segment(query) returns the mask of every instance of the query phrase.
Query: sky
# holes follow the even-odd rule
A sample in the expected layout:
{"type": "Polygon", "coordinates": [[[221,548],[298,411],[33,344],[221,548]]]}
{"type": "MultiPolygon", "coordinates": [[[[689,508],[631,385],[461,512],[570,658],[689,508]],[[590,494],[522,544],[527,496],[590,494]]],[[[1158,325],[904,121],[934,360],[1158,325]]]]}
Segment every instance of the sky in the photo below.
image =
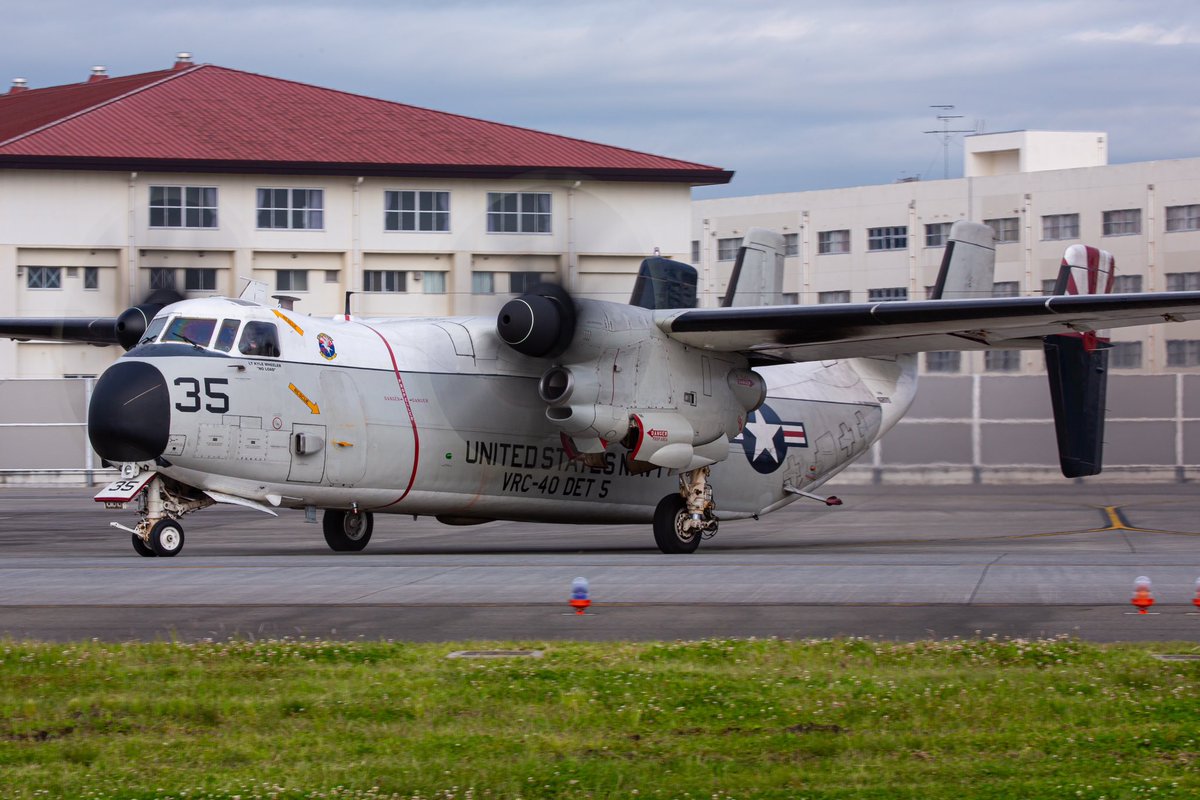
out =
{"type": "MultiPolygon", "coordinates": [[[[391,0],[206,0],[202,3],[165,3],[160,0],[41,0],[37,3],[5,3],[0,31],[0,91],[18,76],[35,88],[82,81],[97,64],[116,76],[168,68],[178,51],[192,52],[194,60],[707,164],[737,172],[730,185],[695,189],[697,199],[888,183],[904,178],[943,178],[944,151],[938,114],[962,115],[945,123],[950,128],[989,132],[1022,129],[1108,131],[1110,163],[1200,156],[1200,4],[1192,0],[1045,0],[1041,2],[825,2],[666,0],[464,2],[391,0]]],[[[962,176],[962,134],[949,143],[949,177],[962,176]]]]}

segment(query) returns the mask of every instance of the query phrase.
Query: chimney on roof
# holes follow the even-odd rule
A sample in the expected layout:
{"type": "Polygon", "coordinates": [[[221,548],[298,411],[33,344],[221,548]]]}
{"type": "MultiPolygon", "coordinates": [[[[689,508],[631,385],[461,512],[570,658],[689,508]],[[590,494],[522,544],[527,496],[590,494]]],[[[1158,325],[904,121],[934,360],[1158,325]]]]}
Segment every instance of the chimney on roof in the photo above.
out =
{"type": "Polygon", "coordinates": [[[104,66],[92,66],[91,73],[88,82],[95,82],[108,79],[107,68],[104,66]]]}
{"type": "Polygon", "coordinates": [[[13,94],[28,90],[27,79],[19,77],[12,80],[12,85],[8,93],[13,94]]]}
{"type": "Polygon", "coordinates": [[[176,61],[173,66],[174,70],[185,69],[193,65],[192,58],[192,54],[188,52],[179,52],[176,57],[176,61]]]}

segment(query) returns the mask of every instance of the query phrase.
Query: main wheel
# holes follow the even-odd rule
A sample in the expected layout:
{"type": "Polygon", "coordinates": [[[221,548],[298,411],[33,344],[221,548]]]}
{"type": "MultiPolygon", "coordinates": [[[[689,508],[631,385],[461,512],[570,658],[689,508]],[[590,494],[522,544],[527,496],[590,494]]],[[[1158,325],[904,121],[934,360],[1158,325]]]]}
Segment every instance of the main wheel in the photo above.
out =
{"type": "Polygon", "coordinates": [[[661,551],[668,554],[691,553],[696,551],[702,538],[699,530],[688,532],[684,530],[683,523],[688,517],[686,501],[680,494],[673,494],[664,497],[656,507],[653,524],[655,541],[661,551]]]}
{"type": "Polygon", "coordinates": [[[138,534],[135,533],[131,535],[133,548],[139,556],[146,557],[155,557],[157,554],[150,546],[146,544],[138,534]]]}
{"type": "Polygon", "coordinates": [[[323,528],[325,539],[331,549],[338,552],[359,551],[365,548],[371,537],[373,526],[373,514],[365,510],[357,513],[331,509],[325,511],[323,519],[323,528]]]}
{"type": "Polygon", "coordinates": [[[174,520],[168,519],[163,519],[154,525],[150,532],[149,539],[149,544],[155,555],[162,557],[173,557],[180,552],[184,544],[184,533],[180,524],[174,520]]]}

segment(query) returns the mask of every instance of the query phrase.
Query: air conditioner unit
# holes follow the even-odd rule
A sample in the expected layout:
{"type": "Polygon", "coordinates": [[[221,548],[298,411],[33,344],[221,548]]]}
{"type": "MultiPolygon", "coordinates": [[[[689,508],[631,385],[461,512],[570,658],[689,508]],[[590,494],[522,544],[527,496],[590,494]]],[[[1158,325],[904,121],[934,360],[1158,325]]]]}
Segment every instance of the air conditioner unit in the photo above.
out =
{"type": "Polygon", "coordinates": [[[415,282],[420,282],[423,276],[423,272],[412,272],[412,280],[415,282]]]}

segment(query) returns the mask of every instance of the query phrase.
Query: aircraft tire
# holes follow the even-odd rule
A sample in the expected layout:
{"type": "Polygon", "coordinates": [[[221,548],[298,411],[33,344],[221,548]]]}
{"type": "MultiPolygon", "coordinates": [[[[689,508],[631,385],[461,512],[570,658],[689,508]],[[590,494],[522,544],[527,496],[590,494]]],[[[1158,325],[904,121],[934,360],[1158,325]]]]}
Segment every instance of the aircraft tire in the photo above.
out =
{"type": "Polygon", "coordinates": [[[174,557],[182,550],[184,543],[184,533],[182,527],[177,521],[169,519],[162,519],[152,527],[149,537],[151,548],[157,557],[174,557]]]}
{"type": "Polygon", "coordinates": [[[699,532],[688,535],[683,532],[682,524],[687,515],[686,501],[679,493],[664,496],[658,504],[655,511],[653,526],[655,540],[661,552],[668,554],[677,554],[692,553],[696,551],[702,537],[699,532]]]}
{"type": "Polygon", "coordinates": [[[147,545],[139,535],[135,534],[131,534],[133,548],[138,555],[144,557],[156,557],[157,553],[148,545],[147,545]]]}
{"type": "Polygon", "coordinates": [[[332,509],[327,509],[323,517],[323,530],[325,539],[329,547],[336,552],[355,552],[363,550],[370,540],[373,529],[373,513],[366,511],[355,513],[332,509]]]}

